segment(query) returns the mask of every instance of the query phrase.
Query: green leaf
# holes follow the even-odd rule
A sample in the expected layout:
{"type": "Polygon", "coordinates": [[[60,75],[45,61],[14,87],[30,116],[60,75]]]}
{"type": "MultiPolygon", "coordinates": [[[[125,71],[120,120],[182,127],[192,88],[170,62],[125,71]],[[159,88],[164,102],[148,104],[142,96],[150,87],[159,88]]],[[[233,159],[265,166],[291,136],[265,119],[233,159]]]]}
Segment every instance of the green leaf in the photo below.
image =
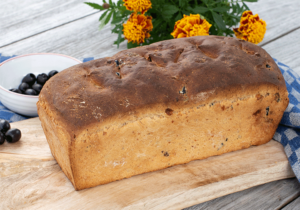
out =
{"type": "Polygon", "coordinates": [[[182,13],[186,15],[190,15],[190,12],[183,10],[182,13]]]}
{"type": "Polygon", "coordinates": [[[119,16],[113,17],[113,20],[111,22],[111,24],[116,24],[122,21],[123,19],[123,17],[119,16]]]}
{"type": "Polygon", "coordinates": [[[244,6],[246,10],[250,10],[248,6],[243,2],[243,6],[244,6]]]}
{"type": "Polygon", "coordinates": [[[237,12],[240,13],[242,12],[242,8],[238,3],[237,5],[237,12]]]}
{"type": "Polygon", "coordinates": [[[108,9],[107,11],[106,11],[100,16],[99,21],[101,21],[106,15],[109,11],[108,9]]]}
{"type": "Polygon", "coordinates": [[[201,0],[207,5],[209,0],[201,0]]]}
{"type": "MultiPolygon", "coordinates": [[[[183,18],[183,14],[180,12],[176,15],[175,20],[175,22],[183,18]]],[[[175,24],[175,23],[174,22],[174,24],[175,24]]]]}
{"type": "Polygon", "coordinates": [[[118,0],[117,2],[117,6],[121,6],[123,3],[123,1],[122,0],[118,0]]]}
{"type": "MultiPolygon", "coordinates": [[[[121,37],[120,42],[118,43],[123,43],[121,42],[125,41],[125,38],[121,37]]],[[[117,44],[118,40],[117,40],[113,42],[115,43],[113,44],[117,44]]]]}
{"type": "Polygon", "coordinates": [[[100,22],[98,29],[101,30],[102,30],[105,25],[104,20],[103,18],[100,22]]]}
{"type": "Polygon", "coordinates": [[[101,11],[105,9],[100,5],[95,3],[85,2],[84,3],[94,8],[95,9],[97,9],[101,11]]]}
{"type": "Polygon", "coordinates": [[[165,5],[162,9],[162,15],[165,16],[171,16],[180,10],[174,5],[165,5]]]}
{"type": "Polygon", "coordinates": [[[118,49],[119,47],[119,46],[122,34],[122,30],[120,30],[118,34],[117,45],[118,49]]]}
{"type": "Polygon", "coordinates": [[[236,13],[237,9],[237,6],[234,4],[232,4],[232,14],[236,13]]]}
{"type": "Polygon", "coordinates": [[[239,21],[240,18],[237,16],[230,14],[227,15],[231,17],[231,21],[232,20],[234,19],[239,21]]]}
{"type": "Polygon", "coordinates": [[[110,12],[107,16],[104,23],[106,25],[110,20],[113,13],[114,12],[110,12]]]}
{"type": "Polygon", "coordinates": [[[153,28],[156,28],[157,27],[162,23],[163,19],[155,19],[153,22],[153,28]]]}
{"type": "Polygon", "coordinates": [[[113,4],[112,0],[109,0],[109,4],[112,5],[113,5],[113,4]]]}
{"type": "Polygon", "coordinates": [[[193,13],[193,8],[189,6],[185,8],[185,9],[191,13],[193,13]]]}
{"type": "Polygon", "coordinates": [[[140,46],[136,43],[129,42],[128,41],[127,46],[128,49],[137,47],[140,46]]]}
{"type": "Polygon", "coordinates": [[[115,33],[120,33],[118,32],[122,29],[122,25],[116,25],[115,28],[112,29],[112,32],[115,33]]]}
{"type": "Polygon", "coordinates": [[[184,8],[186,5],[186,3],[189,3],[185,0],[179,0],[179,7],[184,8]]]}
{"type": "Polygon", "coordinates": [[[199,14],[204,13],[208,11],[209,11],[209,9],[205,7],[199,6],[196,7],[191,10],[195,13],[199,14]]]}
{"type": "Polygon", "coordinates": [[[226,28],[226,26],[221,16],[218,14],[214,12],[212,12],[213,18],[218,27],[222,30],[225,30],[226,28]]]}
{"type": "Polygon", "coordinates": [[[216,12],[220,12],[221,13],[226,12],[230,9],[227,7],[218,7],[211,9],[216,12]]]}
{"type": "Polygon", "coordinates": [[[259,0],[244,0],[242,1],[249,2],[257,2],[259,0]]]}

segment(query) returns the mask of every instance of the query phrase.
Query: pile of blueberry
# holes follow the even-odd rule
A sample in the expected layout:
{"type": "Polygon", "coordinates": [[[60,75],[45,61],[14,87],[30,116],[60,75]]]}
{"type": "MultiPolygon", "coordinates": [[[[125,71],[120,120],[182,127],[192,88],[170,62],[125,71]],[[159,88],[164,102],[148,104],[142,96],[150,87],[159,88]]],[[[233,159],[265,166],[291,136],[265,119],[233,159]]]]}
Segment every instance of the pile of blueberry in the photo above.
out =
{"type": "Polygon", "coordinates": [[[5,138],[9,143],[14,143],[20,140],[21,138],[21,132],[20,130],[15,128],[11,129],[11,127],[8,121],[1,119],[0,122],[0,145],[1,145],[5,142],[5,138]]]}
{"type": "Polygon", "coordinates": [[[44,73],[40,74],[36,77],[34,74],[30,73],[25,76],[22,80],[22,82],[19,86],[18,89],[12,88],[14,89],[10,89],[10,91],[21,94],[32,95],[39,95],[40,92],[43,86],[46,82],[49,79],[53,76],[59,72],[55,70],[53,70],[49,72],[48,75],[44,73]]]}

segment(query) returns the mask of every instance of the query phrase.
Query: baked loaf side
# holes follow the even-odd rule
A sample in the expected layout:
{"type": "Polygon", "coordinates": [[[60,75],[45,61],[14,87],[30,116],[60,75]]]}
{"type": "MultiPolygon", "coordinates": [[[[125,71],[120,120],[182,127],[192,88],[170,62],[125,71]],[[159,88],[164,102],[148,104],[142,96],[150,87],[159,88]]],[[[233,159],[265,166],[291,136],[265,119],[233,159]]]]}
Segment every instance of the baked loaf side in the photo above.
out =
{"type": "Polygon", "coordinates": [[[284,80],[279,69],[273,60],[262,48],[247,42],[233,38],[212,36],[197,36],[159,42],[151,45],[123,51],[118,53],[112,57],[104,58],[74,66],[63,71],[48,81],[41,92],[38,104],[38,111],[46,137],[53,155],[74,186],[78,190],[98,185],[187,162],[266,143],[272,138],[288,103],[288,95],[284,80]]]}

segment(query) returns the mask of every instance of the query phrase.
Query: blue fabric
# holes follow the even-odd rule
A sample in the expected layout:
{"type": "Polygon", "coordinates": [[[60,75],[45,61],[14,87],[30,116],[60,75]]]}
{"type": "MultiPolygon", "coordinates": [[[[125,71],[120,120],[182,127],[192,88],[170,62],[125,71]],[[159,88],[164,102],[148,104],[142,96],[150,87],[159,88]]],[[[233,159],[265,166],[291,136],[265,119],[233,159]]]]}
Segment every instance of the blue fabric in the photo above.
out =
{"type": "Polygon", "coordinates": [[[16,57],[16,55],[10,56],[3,56],[0,52],[0,63],[10,58],[15,57],[16,57]]]}
{"type": "Polygon", "coordinates": [[[284,77],[289,95],[289,105],[285,111],[282,119],[273,138],[284,146],[284,150],[288,158],[290,164],[299,182],[300,182],[300,79],[299,75],[286,65],[274,59],[281,71],[284,77]]]}
{"type": "Polygon", "coordinates": [[[87,57],[89,58],[84,58],[83,61],[84,62],[90,61],[95,59],[93,58],[95,57],[87,57]]]}
{"type": "MultiPolygon", "coordinates": [[[[291,68],[284,64],[274,59],[276,63],[279,67],[282,73],[286,83],[287,89],[289,93],[289,105],[285,111],[282,119],[273,138],[284,146],[284,150],[288,158],[290,164],[299,182],[300,182],[300,78],[291,68]]],[[[14,122],[26,119],[28,118],[17,114],[11,111],[4,107],[0,101],[0,119],[5,119],[11,122],[14,122]]],[[[16,56],[3,56],[0,52],[0,63],[10,58],[16,56]]],[[[90,57],[83,59],[83,63],[94,59],[93,57],[90,57]]]]}

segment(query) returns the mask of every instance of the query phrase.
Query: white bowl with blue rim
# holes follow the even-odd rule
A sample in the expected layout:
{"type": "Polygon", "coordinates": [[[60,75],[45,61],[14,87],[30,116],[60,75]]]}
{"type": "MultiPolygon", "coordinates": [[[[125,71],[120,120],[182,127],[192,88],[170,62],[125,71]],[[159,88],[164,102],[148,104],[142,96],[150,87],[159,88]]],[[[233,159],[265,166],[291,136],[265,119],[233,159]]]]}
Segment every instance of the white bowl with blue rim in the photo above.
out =
{"type": "Polygon", "coordinates": [[[30,73],[37,75],[43,73],[49,74],[48,73],[53,70],[61,71],[72,66],[82,63],[81,61],[76,59],[69,56],[57,54],[49,53],[38,53],[34,54],[30,54],[14,57],[5,61],[0,64],[0,100],[4,106],[16,113],[26,116],[33,117],[38,116],[37,112],[37,108],[36,104],[38,100],[38,96],[25,95],[16,93],[8,90],[14,88],[18,88],[22,81],[23,77],[30,73]]]}

